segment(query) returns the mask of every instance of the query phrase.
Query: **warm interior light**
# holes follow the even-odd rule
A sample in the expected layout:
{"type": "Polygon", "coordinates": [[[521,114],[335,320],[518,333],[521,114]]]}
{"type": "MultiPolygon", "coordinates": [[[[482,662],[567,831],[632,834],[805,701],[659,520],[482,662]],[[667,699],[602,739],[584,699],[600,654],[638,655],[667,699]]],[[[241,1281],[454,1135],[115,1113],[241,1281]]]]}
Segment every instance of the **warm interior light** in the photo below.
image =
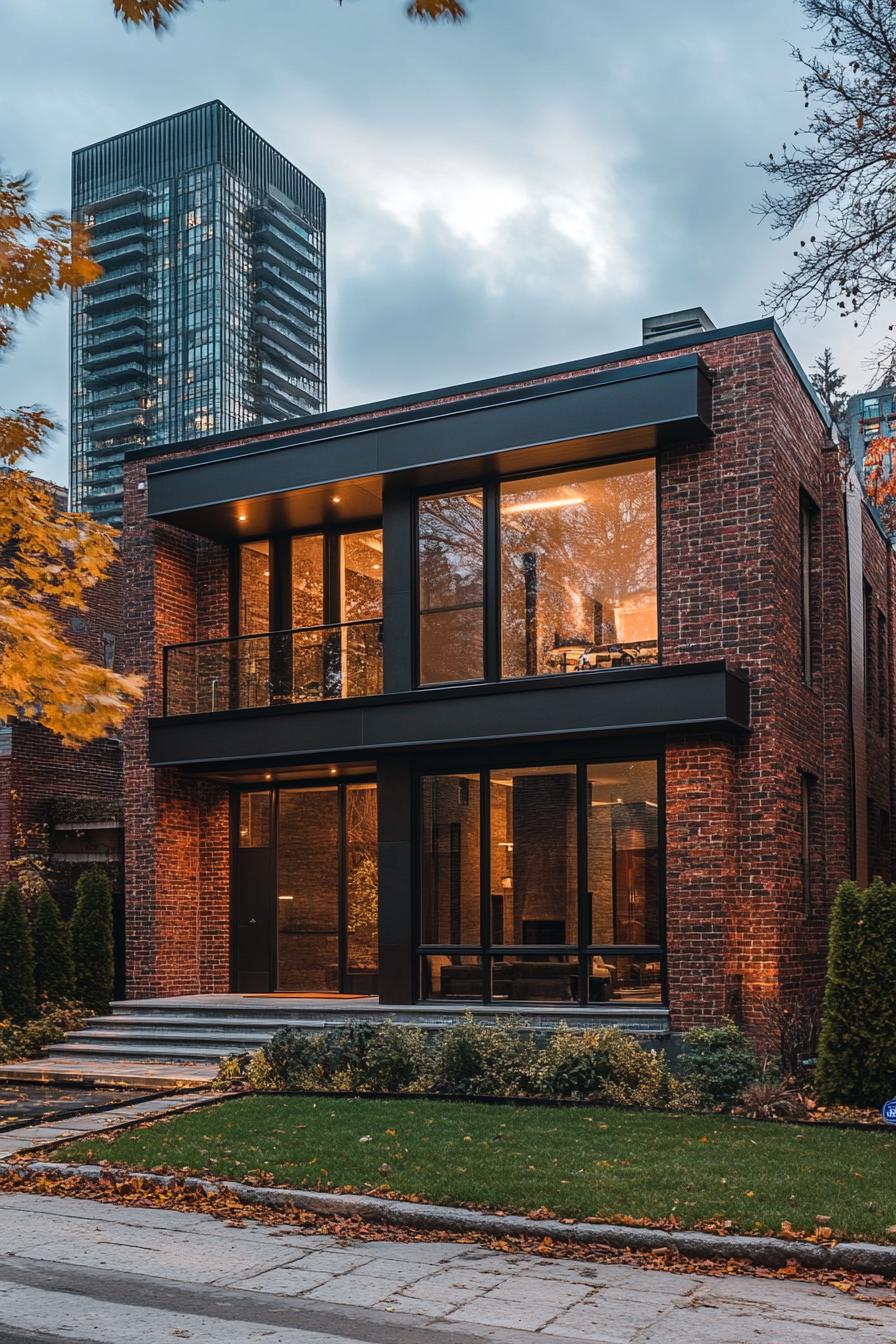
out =
{"type": "Polygon", "coordinates": [[[586,502],[582,496],[569,496],[565,497],[528,502],[522,501],[507,505],[502,505],[502,514],[507,515],[580,505],[586,502]]]}
{"type": "Polygon", "coordinates": [[[331,767],[329,772],[331,775],[335,775],[337,773],[337,769],[335,767],[331,767]]]}
{"type": "Polygon", "coordinates": [[[241,522],[245,522],[247,519],[247,515],[244,513],[240,513],[238,516],[238,520],[241,522]]]}
{"type": "Polygon", "coordinates": [[[338,505],[341,501],[341,496],[337,495],[331,496],[331,502],[338,505]]]}
{"type": "Polygon", "coordinates": [[[270,781],[272,778],[272,774],[270,773],[265,773],[264,777],[266,781],[270,781]]]}

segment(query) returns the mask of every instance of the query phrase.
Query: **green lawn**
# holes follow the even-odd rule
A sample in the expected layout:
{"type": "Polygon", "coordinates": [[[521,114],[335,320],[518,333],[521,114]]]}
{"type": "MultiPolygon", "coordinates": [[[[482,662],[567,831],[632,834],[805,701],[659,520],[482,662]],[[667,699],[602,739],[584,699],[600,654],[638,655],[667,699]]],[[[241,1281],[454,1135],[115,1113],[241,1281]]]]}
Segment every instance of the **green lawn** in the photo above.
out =
{"type": "Polygon", "coordinates": [[[829,1217],[836,1237],[894,1242],[896,1217],[896,1133],[757,1123],[723,1117],[580,1108],[512,1107],[431,1100],[320,1099],[268,1095],[244,1097],[160,1121],[106,1140],[88,1139],[68,1144],[54,1155],[65,1160],[99,1159],[139,1169],[166,1168],[232,1178],[259,1177],[266,1183],[318,1189],[348,1186],[361,1190],[378,1187],[440,1203],[486,1206],[507,1211],[551,1210],[561,1217],[663,1220],[674,1214],[683,1227],[726,1218],[741,1232],[775,1232],[786,1219],[799,1234],[815,1231],[817,1214],[829,1217]]]}

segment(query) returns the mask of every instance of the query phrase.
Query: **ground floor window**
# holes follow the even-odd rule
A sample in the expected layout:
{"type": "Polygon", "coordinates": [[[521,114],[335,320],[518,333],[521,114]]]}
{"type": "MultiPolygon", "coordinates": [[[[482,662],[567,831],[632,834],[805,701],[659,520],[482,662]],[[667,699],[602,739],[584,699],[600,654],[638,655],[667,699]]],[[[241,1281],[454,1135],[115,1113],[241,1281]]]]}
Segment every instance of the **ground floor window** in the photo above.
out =
{"type": "Polygon", "coordinates": [[[420,992],[423,999],[464,999],[513,1003],[662,1002],[664,971],[664,938],[661,897],[662,826],[659,761],[655,758],[482,768],[426,773],[419,778],[420,854],[420,992]]]}

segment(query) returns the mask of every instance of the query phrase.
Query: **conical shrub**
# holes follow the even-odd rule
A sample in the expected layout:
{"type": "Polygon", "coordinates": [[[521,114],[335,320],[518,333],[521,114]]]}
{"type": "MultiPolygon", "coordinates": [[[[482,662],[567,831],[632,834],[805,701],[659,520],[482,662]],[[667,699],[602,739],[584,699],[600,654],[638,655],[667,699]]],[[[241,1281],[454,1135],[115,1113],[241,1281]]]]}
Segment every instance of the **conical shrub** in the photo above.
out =
{"type": "Polygon", "coordinates": [[[864,891],[851,882],[842,883],[835,900],[829,938],[828,967],[816,1081],[820,1095],[827,1102],[876,1108],[896,1094],[896,889],[878,878],[864,891]]]}
{"type": "Polygon", "coordinates": [[[47,886],[42,884],[35,901],[32,917],[32,935],[34,951],[36,989],[38,996],[57,1003],[72,997],[74,993],[74,970],[69,931],[61,915],[55,899],[47,886]]]}
{"type": "Polygon", "coordinates": [[[108,1006],[113,994],[113,968],[114,962],[112,900],[111,888],[108,877],[102,867],[94,866],[83,871],[76,885],[76,904],[70,924],[72,952],[74,964],[76,998],[93,1012],[101,1012],[108,1006]]]}
{"type": "Polygon", "coordinates": [[[23,906],[19,889],[15,883],[8,883],[0,899],[0,992],[5,1013],[16,1021],[25,1021],[34,1014],[36,1007],[33,946],[27,914],[23,906]]]}

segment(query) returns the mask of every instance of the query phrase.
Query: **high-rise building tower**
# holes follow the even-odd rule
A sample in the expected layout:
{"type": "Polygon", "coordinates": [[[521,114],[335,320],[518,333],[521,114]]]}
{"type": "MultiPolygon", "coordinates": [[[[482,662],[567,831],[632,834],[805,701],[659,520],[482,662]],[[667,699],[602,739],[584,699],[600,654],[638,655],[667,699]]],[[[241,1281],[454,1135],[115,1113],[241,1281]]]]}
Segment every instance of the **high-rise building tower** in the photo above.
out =
{"type": "Polygon", "coordinates": [[[126,449],[174,442],[269,421],[296,418],[326,409],[325,198],[320,189],[219,101],[213,101],[79,150],[73,154],[73,215],[89,227],[102,276],[73,294],[71,327],[71,487],[73,508],[115,525],[121,525],[123,460],[126,449]]]}

